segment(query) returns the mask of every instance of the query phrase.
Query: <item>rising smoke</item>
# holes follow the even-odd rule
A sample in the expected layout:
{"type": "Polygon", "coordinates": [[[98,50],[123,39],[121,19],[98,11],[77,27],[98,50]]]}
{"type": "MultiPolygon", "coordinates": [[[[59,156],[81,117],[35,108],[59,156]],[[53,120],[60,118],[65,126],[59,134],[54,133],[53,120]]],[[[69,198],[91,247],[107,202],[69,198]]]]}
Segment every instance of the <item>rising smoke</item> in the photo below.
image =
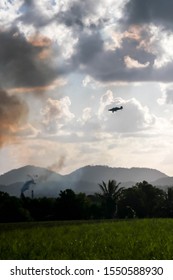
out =
{"type": "Polygon", "coordinates": [[[22,100],[16,96],[12,95],[10,95],[5,91],[1,89],[0,90],[0,96],[1,100],[0,105],[0,121],[1,119],[0,126],[0,147],[7,144],[13,143],[16,139],[18,133],[23,124],[25,124],[27,119],[28,113],[28,107],[26,103],[22,100]]]}
{"type": "Polygon", "coordinates": [[[55,162],[51,165],[47,167],[47,169],[53,171],[57,172],[62,171],[60,170],[64,167],[65,163],[66,157],[67,156],[63,155],[59,158],[59,160],[55,162]]]}

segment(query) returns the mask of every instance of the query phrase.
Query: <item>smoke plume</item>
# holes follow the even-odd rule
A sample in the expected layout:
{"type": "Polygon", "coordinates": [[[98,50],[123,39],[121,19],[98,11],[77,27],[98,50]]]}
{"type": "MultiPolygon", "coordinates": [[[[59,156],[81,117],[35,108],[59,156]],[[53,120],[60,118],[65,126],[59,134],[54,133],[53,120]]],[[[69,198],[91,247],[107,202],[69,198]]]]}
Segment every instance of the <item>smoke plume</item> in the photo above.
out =
{"type": "Polygon", "coordinates": [[[16,139],[17,134],[24,123],[26,122],[28,113],[28,107],[26,103],[18,98],[17,96],[11,95],[11,96],[5,91],[1,89],[0,90],[0,101],[1,99],[0,106],[0,121],[1,119],[0,126],[0,147],[7,144],[13,143],[16,139]]]}
{"type": "Polygon", "coordinates": [[[53,171],[58,172],[64,167],[66,158],[65,155],[62,155],[57,162],[55,162],[51,165],[48,167],[46,168],[49,170],[53,171]]]}

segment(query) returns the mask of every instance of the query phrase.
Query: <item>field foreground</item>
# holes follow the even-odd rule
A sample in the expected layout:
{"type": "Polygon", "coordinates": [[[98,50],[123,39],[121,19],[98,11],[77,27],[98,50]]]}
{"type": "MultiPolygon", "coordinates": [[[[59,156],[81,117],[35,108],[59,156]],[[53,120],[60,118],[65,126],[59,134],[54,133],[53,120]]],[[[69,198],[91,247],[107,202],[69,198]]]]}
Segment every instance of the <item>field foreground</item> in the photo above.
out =
{"type": "Polygon", "coordinates": [[[0,224],[0,259],[16,259],[21,260],[28,259],[32,260],[41,259],[49,260],[50,259],[66,259],[70,260],[87,259],[105,259],[110,260],[119,259],[124,260],[143,259],[147,260],[154,259],[173,259],[173,219],[145,219],[143,220],[110,221],[94,222],[90,223],[84,222],[60,222],[38,223],[10,224],[0,224]]]}

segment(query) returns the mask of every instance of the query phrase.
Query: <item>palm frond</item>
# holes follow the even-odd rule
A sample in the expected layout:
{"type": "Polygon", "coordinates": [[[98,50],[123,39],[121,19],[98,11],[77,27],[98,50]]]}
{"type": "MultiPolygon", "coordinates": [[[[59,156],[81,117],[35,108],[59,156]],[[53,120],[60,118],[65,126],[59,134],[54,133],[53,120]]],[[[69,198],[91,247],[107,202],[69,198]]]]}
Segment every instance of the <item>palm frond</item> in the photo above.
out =
{"type": "Polygon", "coordinates": [[[100,198],[111,198],[115,200],[116,201],[121,194],[123,189],[125,189],[121,187],[121,188],[119,187],[121,183],[117,183],[116,180],[109,180],[107,184],[103,181],[102,180],[102,184],[98,184],[102,192],[101,194],[98,194],[100,198]]]}

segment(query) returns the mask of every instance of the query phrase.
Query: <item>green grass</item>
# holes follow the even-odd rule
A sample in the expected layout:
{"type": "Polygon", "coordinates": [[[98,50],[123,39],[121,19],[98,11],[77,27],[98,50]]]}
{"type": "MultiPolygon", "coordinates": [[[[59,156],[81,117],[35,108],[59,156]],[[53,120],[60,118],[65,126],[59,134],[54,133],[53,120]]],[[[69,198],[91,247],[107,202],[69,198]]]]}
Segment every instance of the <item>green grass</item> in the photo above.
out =
{"type": "Polygon", "coordinates": [[[143,220],[109,221],[95,222],[90,223],[84,222],[64,222],[31,223],[17,224],[0,224],[0,259],[59,259],[105,259],[109,260],[120,259],[125,260],[132,259],[158,259],[173,259],[173,219],[145,219],[143,220]]]}

